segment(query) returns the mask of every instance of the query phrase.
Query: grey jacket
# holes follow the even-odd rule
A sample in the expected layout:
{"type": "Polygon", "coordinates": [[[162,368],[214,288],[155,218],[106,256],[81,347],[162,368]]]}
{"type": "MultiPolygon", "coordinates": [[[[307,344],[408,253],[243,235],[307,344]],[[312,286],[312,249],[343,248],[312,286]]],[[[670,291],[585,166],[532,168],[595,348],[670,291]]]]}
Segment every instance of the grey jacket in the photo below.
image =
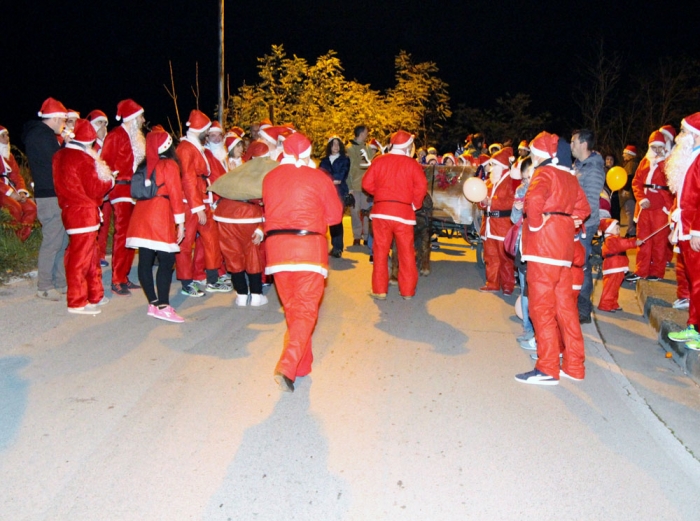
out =
{"type": "Polygon", "coordinates": [[[598,226],[600,220],[599,211],[600,195],[603,189],[605,182],[604,160],[600,154],[594,151],[585,161],[575,160],[573,167],[580,185],[586,196],[591,209],[591,214],[585,222],[585,227],[598,226]]]}

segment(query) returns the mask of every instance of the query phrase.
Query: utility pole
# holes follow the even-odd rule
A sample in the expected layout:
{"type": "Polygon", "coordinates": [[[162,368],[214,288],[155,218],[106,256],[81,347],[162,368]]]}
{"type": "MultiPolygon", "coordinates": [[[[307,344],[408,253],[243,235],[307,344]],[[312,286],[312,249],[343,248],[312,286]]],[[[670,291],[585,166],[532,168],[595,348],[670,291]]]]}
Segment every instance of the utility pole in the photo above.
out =
{"type": "Polygon", "coordinates": [[[220,6],[219,23],[220,27],[219,63],[219,111],[218,109],[219,122],[224,129],[224,108],[225,104],[224,95],[225,97],[224,86],[225,75],[224,68],[224,0],[220,0],[220,6]]]}

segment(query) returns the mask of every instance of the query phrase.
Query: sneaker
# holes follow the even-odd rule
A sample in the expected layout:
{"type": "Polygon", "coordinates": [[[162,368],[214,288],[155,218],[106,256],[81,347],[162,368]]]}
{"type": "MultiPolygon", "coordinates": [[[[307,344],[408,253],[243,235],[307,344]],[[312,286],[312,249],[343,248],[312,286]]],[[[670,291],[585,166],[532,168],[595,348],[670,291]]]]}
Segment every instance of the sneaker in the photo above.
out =
{"type": "Polygon", "coordinates": [[[376,300],[386,300],[387,294],[385,293],[376,293],[370,292],[370,296],[376,300]]]}
{"type": "Polygon", "coordinates": [[[354,239],[353,242],[353,246],[357,246],[361,245],[361,239],[354,239]]]}
{"type": "Polygon", "coordinates": [[[274,377],[278,385],[280,390],[286,392],[294,392],[294,382],[290,379],[284,375],[280,373],[276,373],[274,377]]]}
{"type": "Polygon", "coordinates": [[[661,280],[660,278],[656,276],[650,275],[645,278],[645,280],[650,281],[657,281],[661,280]]]}
{"type": "Polygon", "coordinates": [[[109,266],[109,262],[104,259],[100,259],[100,265],[103,269],[104,268],[109,266]]]}
{"type": "Polygon", "coordinates": [[[676,309],[688,309],[689,307],[689,299],[685,298],[687,299],[678,299],[673,303],[672,307],[676,309]]]}
{"type": "Polygon", "coordinates": [[[87,306],[73,308],[69,307],[67,308],[68,312],[73,314],[92,315],[96,315],[101,313],[101,310],[95,307],[96,306],[86,305],[87,306]]]}
{"type": "Polygon", "coordinates": [[[406,296],[402,295],[402,298],[405,300],[410,300],[414,297],[412,296],[406,296]]]}
{"type": "Polygon", "coordinates": [[[250,306],[253,307],[257,307],[265,305],[269,302],[266,296],[262,294],[251,294],[250,297],[250,306]]]}
{"type": "Polygon", "coordinates": [[[519,343],[523,342],[528,341],[532,338],[534,338],[534,332],[526,332],[515,339],[519,343]]]}
{"type": "Polygon", "coordinates": [[[373,255],[370,255],[369,258],[369,264],[373,264],[373,255]]]}
{"type": "Polygon", "coordinates": [[[437,242],[433,242],[431,245],[431,249],[432,251],[436,251],[440,250],[440,246],[437,242]]]}
{"type": "Polygon", "coordinates": [[[696,351],[700,351],[700,341],[695,340],[697,341],[692,341],[686,342],[685,347],[692,350],[696,351]]]}
{"type": "Polygon", "coordinates": [[[55,289],[59,294],[63,295],[67,294],[68,287],[59,287],[55,289]]]}
{"type": "Polygon", "coordinates": [[[341,258],[342,256],[342,251],[338,249],[332,249],[329,253],[332,257],[337,258],[341,258]]]}
{"type": "Polygon", "coordinates": [[[192,282],[192,283],[182,287],[181,292],[183,295],[197,298],[202,297],[206,294],[200,290],[196,284],[196,283],[192,282]]]}
{"type": "Polygon", "coordinates": [[[223,283],[217,281],[216,283],[212,284],[206,284],[206,292],[221,292],[225,293],[230,292],[234,289],[227,284],[223,283]]]}
{"type": "Polygon", "coordinates": [[[247,306],[248,302],[249,295],[247,294],[237,294],[235,302],[236,306],[243,307],[247,306]]]}
{"type": "Polygon", "coordinates": [[[513,293],[513,289],[503,289],[502,293],[503,293],[504,296],[511,296],[513,293]]]}
{"type": "Polygon", "coordinates": [[[42,299],[52,301],[61,301],[61,295],[56,289],[52,288],[48,290],[41,290],[37,291],[36,296],[42,299]]]}
{"type": "Polygon", "coordinates": [[[487,285],[483,285],[485,286],[480,287],[478,291],[481,292],[492,293],[496,293],[500,291],[499,288],[495,288],[487,285]]]}
{"type": "Polygon", "coordinates": [[[677,342],[700,341],[700,335],[695,328],[694,325],[689,325],[686,329],[676,332],[672,332],[668,334],[668,338],[673,341],[677,342]]]}
{"type": "Polygon", "coordinates": [[[103,296],[103,298],[99,301],[96,303],[92,303],[89,305],[98,306],[103,306],[109,303],[109,298],[103,296]]]}
{"type": "Polygon", "coordinates": [[[111,290],[114,295],[127,296],[131,296],[131,293],[127,286],[127,284],[112,284],[111,286],[111,290]]]}
{"type": "Polygon", "coordinates": [[[631,282],[638,281],[641,277],[634,272],[627,272],[625,275],[624,279],[629,282],[631,282]]]}
{"type": "Polygon", "coordinates": [[[225,285],[230,287],[233,288],[230,275],[228,277],[224,275],[219,277],[217,283],[225,285]]]}
{"type": "Polygon", "coordinates": [[[230,273],[226,273],[218,278],[220,282],[231,281],[232,277],[230,273]]]}
{"type": "Polygon", "coordinates": [[[157,308],[152,316],[155,318],[167,321],[176,323],[180,323],[184,322],[184,318],[180,317],[170,305],[163,308],[157,308]]]}
{"type": "Polygon", "coordinates": [[[141,288],[141,286],[137,284],[132,282],[128,279],[127,278],[126,287],[130,290],[142,289],[141,288]]]}
{"type": "Polygon", "coordinates": [[[588,315],[579,315],[579,323],[582,324],[588,324],[592,322],[592,319],[590,314],[588,315]]]}
{"type": "Polygon", "coordinates": [[[154,316],[156,311],[157,311],[157,306],[152,304],[149,304],[147,312],[147,316],[154,316]]]}
{"type": "Polygon", "coordinates": [[[536,369],[532,369],[534,370],[524,373],[515,375],[515,380],[521,383],[540,385],[558,385],[559,381],[553,377],[546,374],[536,369]]]}
{"type": "Polygon", "coordinates": [[[574,381],[583,381],[583,378],[577,378],[572,376],[568,374],[562,369],[560,369],[560,378],[564,377],[574,381]]]}
{"type": "Polygon", "coordinates": [[[389,283],[389,285],[396,286],[398,286],[398,279],[390,278],[389,283]]]}
{"type": "Polygon", "coordinates": [[[537,343],[535,338],[534,336],[528,340],[524,341],[523,341],[519,343],[520,347],[526,350],[535,351],[537,350],[537,343]]]}

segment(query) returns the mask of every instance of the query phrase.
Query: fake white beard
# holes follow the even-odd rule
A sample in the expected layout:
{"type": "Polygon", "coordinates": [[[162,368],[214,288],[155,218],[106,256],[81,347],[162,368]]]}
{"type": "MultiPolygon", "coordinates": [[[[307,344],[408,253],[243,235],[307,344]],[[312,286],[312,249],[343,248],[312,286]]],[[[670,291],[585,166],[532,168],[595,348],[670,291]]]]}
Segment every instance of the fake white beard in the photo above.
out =
{"type": "Polygon", "coordinates": [[[9,159],[10,153],[10,146],[11,145],[7,144],[0,143],[0,156],[1,156],[6,159],[9,159]]]}
{"type": "Polygon", "coordinates": [[[216,143],[208,142],[207,147],[219,161],[224,161],[227,159],[228,153],[225,146],[224,142],[216,143]]]}
{"type": "Polygon", "coordinates": [[[94,159],[97,175],[100,180],[107,181],[113,180],[112,172],[108,165],[105,162],[99,155],[97,151],[92,147],[92,143],[81,143],[81,150],[94,159]]]}
{"type": "Polygon", "coordinates": [[[669,187],[671,192],[675,194],[682,186],[687,171],[691,164],[692,151],[694,146],[694,140],[693,135],[689,134],[680,135],[676,137],[676,144],[666,162],[665,168],[665,172],[669,187]]]}
{"type": "Polygon", "coordinates": [[[146,155],[146,140],[140,128],[138,127],[136,119],[122,123],[129,137],[134,157],[133,170],[135,172],[138,165],[142,162],[146,155]]]}
{"type": "Polygon", "coordinates": [[[645,155],[645,158],[649,161],[651,165],[655,165],[662,161],[666,158],[666,153],[662,156],[657,156],[650,146],[645,155]]]}
{"type": "Polygon", "coordinates": [[[500,180],[503,174],[504,169],[501,167],[492,165],[489,172],[489,178],[494,185],[498,183],[500,180]]]}

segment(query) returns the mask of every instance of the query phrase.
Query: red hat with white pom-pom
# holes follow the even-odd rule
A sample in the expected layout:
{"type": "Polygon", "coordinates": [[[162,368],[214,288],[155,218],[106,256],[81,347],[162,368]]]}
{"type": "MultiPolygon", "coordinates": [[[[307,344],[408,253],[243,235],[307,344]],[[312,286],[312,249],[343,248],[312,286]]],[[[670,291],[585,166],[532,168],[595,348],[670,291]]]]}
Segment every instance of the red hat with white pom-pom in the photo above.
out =
{"type": "Polygon", "coordinates": [[[186,123],[190,131],[197,132],[203,132],[209,129],[212,124],[210,119],[202,112],[195,109],[191,111],[188,121],[186,123]]]}
{"type": "Polygon", "coordinates": [[[414,140],[414,136],[407,132],[402,130],[398,130],[398,131],[391,135],[390,142],[395,149],[405,149],[409,148],[412,144],[414,140]]]}
{"type": "Polygon", "coordinates": [[[558,142],[558,136],[555,134],[551,134],[545,131],[543,131],[536,136],[530,143],[530,149],[531,155],[547,158],[552,158],[554,165],[558,163],[556,158],[558,142]]]}
{"type": "Polygon", "coordinates": [[[283,146],[284,155],[287,156],[294,157],[295,159],[306,158],[310,157],[312,148],[311,142],[307,137],[297,131],[285,139],[283,146]]]}
{"type": "Polygon", "coordinates": [[[698,112],[689,116],[688,116],[682,120],[681,125],[685,130],[696,135],[700,135],[700,112],[698,112]]]}
{"type": "Polygon", "coordinates": [[[615,219],[608,218],[604,218],[600,220],[599,228],[600,232],[604,234],[604,235],[608,235],[612,234],[613,229],[619,222],[615,219]]]}
{"type": "Polygon", "coordinates": [[[97,134],[93,126],[88,120],[84,119],[78,119],[73,130],[74,137],[73,140],[82,144],[87,144],[91,143],[97,139],[97,134]]]}
{"type": "Polygon", "coordinates": [[[648,143],[649,146],[665,146],[665,140],[664,135],[660,132],[662,131],[656,131],[652,132],[649,138],[648,143]]]}
{"type": "Polygon", "coordinates": [[[43,103],[41,109],[38,113],[38,116],[42,118],[52,118],[54,117],[67,118],[67,113],[68,111],[64,105],[59,101],[53,98],[47,98],[43,103]]]}
{"type": "Polygon", "coordinates": [[[144,109],[138,104],[134,101],[130,99],[126,99],[119,102],[117,106],[117,111],[116,120],[126,122],[132,120],[136,118],[140,115],[144,113],[144,109]]]}

